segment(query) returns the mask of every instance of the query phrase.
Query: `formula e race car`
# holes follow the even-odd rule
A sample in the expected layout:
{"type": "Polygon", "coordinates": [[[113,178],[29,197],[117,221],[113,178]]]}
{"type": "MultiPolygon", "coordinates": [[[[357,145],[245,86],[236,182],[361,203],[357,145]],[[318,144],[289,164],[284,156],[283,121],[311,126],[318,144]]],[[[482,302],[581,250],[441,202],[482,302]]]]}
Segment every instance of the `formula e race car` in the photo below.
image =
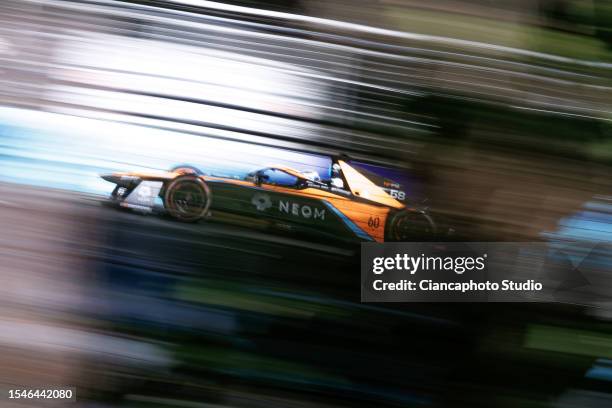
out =
{"type": "Polygon", "coordinates": [[[333,164],[333,175],[329,181],[322,181],[316,172],[300,172],[284,166],[272,166],[250,173],[243,179],[205,175],[192,166],[179,166],[167,172],[155,173],[141,173],[133,172],[102,175],[103,179],[116,184],[111,196],[111,201],[119,206],[147,212],[164,211],[177,220],[187,222],[195,222],[218,212],[234,214],[259,219],[278,229],[320,233],[350,240],[385,242],[392,241],[426,240],[435,234],[435,224],[426,211],[407,206],[377,185],[344,160],[335,160],[333,164]]]}

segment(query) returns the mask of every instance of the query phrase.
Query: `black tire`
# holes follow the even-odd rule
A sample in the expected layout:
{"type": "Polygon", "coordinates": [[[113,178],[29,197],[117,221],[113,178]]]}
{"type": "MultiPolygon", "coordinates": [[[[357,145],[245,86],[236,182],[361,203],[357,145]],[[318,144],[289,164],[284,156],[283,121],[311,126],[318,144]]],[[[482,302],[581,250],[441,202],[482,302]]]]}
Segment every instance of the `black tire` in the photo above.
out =
{"type": "Polygon", "coordinates": [[[436,224],[430,216],[425,211],[408,210],[404,210],[398,212],[391,216],[390,220],[386,229],[386,234],[385,241],[394,242],[408,242],[431,241],[436,238],[437,230],[436,224]]]}
{"type": "Polygon", "coordinates": [[[200,177],[192,175],[184,175],[174,179],[167,185],[164,195],[164,205],[169,214],[174,218],[183,222],[195,222],[200,220],[205,217],[210,207],[212,200],[211,192],[207,184],[200,177]]]}
{"type": "Polygon", "coordinates": [[[189,174],[194,175],[202,175],[202,172],[197,168],[193,166],[189,165],[178,165],[170,169],[170,172],[178,172],[185,175],[189,174]]]}

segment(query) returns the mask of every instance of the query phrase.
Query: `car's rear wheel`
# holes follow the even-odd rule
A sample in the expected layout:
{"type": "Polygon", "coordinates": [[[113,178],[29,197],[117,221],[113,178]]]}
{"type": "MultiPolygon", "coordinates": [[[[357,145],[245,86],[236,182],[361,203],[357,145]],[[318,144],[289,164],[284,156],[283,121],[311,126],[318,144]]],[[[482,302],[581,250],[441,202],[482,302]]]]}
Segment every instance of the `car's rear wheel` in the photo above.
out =
{"type": "Polygon", "coordinates": [[[385,240],[394,242],[427,241],[435,239],[437,230],[436,226],[433,220],[428,214],[423,211],[416,211],[404,210],[393,215],[389,223],[385,240]]]}
{"type": "Polygon", "coordinates": [[[164,198],[164,205],[169,214],[176,219],[185,222],[195,222],[203,218],[207,213],[210,207],[212,200],[211,192],[207,184],[201,178],[191,175],[186,175],[177,177],[169,183],[165,191],[164,198]]]}

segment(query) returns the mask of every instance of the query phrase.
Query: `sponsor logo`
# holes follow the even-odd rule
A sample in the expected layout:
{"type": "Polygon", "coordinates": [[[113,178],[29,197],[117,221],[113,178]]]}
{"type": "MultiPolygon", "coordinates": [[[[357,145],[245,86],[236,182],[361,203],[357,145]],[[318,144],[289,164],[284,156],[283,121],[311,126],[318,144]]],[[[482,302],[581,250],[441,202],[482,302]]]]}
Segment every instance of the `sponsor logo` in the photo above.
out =
{"type": "MultiPolygon", "coordinates": [[[[135,205],[147,207],[154,207],[156,197],[157,197],[162,186],[162,182],[154,181],[142,181],[135,189],[131,191],[125,199],[125,201],[131,205],[135,205]]],[[[127,191],[124,193],[127,194],[127,191]]]]}
{"type": "Polygon", "coordinates": [[[272,202],[270,198],[267,194],[258,193],[253,196],[251,203],[255,206],[258,211],[264,211],[272,206],[272,202]]]}
{"type": "Polygon", "coordinates": [[[312,218],[316,220],[317,219],[325,220],[325,209],[321,209],[313,207],[306,205],[301,205],[297,203],[293,203],[288,201],[284,201],[280,200],[279,203],[279,212],[289,214],[296,216],[300,216],[308,219],[312,218]]]}
{"type": "Polygon", "coordinates": [[[385,179],[383,183],[384,187],[398,189],[400,188],[400,185],[397,183],[392,181],[386,180],[385,179]]]}
{"type": "MultiPolygon", "coordinates": [[[[325,220],[325,209],[310,206],[288,201],[279,200],[278,205],[278,211],[281,213],[288,214],[293,216],[316,220],[318,219],[325,220]]],[[[252,198],[251,203],[255,206],[258,211],[264,211],[272,207],[273,203],[269,195],[261,193],[257,193],[252,198]]]]}

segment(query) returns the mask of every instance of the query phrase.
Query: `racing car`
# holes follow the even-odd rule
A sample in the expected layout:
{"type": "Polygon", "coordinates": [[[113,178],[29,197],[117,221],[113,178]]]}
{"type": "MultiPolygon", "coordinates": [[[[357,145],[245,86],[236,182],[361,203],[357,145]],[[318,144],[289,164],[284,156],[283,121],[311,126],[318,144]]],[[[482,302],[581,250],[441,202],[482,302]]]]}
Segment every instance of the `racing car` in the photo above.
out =
{"type": "Polygon", "coordinates": [[[116,185],[110,197],[111,202],[119,206],[147,212],[159,211],[165,212],[177,220],[185,222],[197,222],[219,212],[234,214],[263,220],[269,225],[284,230],[305,231],[324,234],[350,240],[383,242],[394,241],[426,240],[435,234],[436,226],[427,211],[406,205],[377,185],[345,160],[334,160],[332,167],[332,176],[329,181],[322,180],[316,172],[303,172],[281,165],[269,166],[250,173],[242,179],[204,174],[193,166],[179,166],[166,172],[134,172],[103,174],[102,178],[116,185]]]}

